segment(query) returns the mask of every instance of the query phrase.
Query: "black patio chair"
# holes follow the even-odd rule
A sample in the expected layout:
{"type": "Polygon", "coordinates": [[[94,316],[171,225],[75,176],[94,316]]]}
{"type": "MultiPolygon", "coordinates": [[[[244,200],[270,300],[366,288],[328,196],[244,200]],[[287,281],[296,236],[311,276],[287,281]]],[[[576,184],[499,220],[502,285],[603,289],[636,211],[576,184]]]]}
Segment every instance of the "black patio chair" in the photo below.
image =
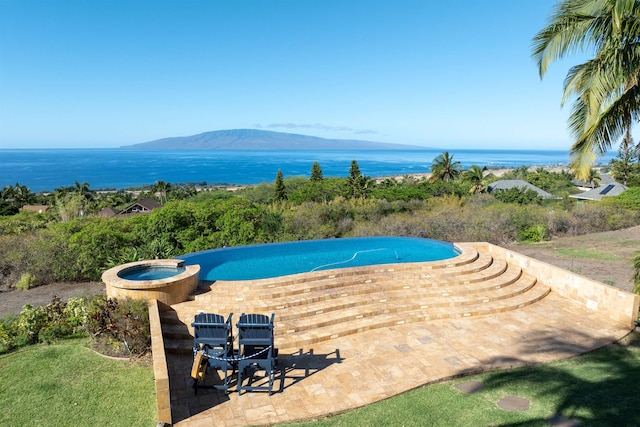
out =
{"type": "Polygon", "coordinates": [[[252,391],[257,390],[267,391],[272,394],[277,362],[277,350],[274,346],[274,313],[271,317],[261,314],[246,314],[242,313],[237,324],[238,344],[238,371],[237,388],[239,395],[244,390],[252,391]],[[266,382],[259,385],[253,385],[254,381],[261,381],[253,376],[257,370],[264,370],[266,382]],[[242,384],[245,379],[249,379],[247,385],[242,384]]]}
{"type": "Polygon", "coordinates": [[[192,324],[194,332],[194,344],[193,348],[194,358],[194,362],[199,352],[207,358],[207,366],[215,369],[221,372],[222,385],[207,386],[199,385],[199,378],[194,378],[194,389],[203,388],[214,388],[228,392],[229,384],[235,368],[232,326],[232,312],[225,321],[222,315],[216,314],[200,313],[196,315],[192,324]]]}

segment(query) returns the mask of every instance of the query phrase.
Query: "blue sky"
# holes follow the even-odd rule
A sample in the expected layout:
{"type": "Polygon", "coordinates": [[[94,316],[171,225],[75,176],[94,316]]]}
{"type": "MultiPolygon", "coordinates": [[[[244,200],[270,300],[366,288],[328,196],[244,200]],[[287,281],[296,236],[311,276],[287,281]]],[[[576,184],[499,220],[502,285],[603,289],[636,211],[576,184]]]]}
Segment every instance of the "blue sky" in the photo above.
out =
{"type": "Polygon", "coordinates": [[[542,82],[530,53],[531,38],[544,26],[556,0],[505,0],[441,2],[420,0],[223,0],[196,1],[0,0],[0,148],[91,148],[114,147],[174,136],[190,135],[212,130],[251,128],[304,134],[331,138],[358,139],[448,148],[568,149],[572,141],[565,125],[570,106],[560,107],[562,81],[568,69],[576,60],[555,64],[542,82]]]}

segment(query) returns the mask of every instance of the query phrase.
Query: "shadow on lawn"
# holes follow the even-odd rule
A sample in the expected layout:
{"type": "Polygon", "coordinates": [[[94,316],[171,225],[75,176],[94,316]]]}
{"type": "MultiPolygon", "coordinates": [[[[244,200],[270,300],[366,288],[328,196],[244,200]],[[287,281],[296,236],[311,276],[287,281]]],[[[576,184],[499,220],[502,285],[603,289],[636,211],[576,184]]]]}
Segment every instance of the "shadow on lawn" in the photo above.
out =
{"type": "MultiPolygon", "coordinates": [[[[483,380],[486,390],[518,387],[536,390],[528,397],[534,400],[544,401],[549,393],[557,397],[553,411],[544,418],[518,423],[501,424],[504,426],[532,426],[546,425],[550,417],[560,415],[571,420],[577,421],[584,426],[640,426],[640,398],[638,394],[638,387],[640,383],[640,332],[633,332],[619,343],[613,344],[585,355],[575,361],[531,366],[514,371],[506,371],[491,373],[483,380]],[[579,377],[573,368],[580,366],[579,377]]],[[[544,352],[548,349],[569,348],[575,350],[577,345],[562,340],[562,330],[553,338],[545,336],[543,341],[533,340],[525,351],[536,352],[544,352]]],[[[589,337],[585,335],[585,342],[593,343],[592,339],[588,342],[589,337]]],[[[584,346],[585,352],[594,346],[584,346]]]]}

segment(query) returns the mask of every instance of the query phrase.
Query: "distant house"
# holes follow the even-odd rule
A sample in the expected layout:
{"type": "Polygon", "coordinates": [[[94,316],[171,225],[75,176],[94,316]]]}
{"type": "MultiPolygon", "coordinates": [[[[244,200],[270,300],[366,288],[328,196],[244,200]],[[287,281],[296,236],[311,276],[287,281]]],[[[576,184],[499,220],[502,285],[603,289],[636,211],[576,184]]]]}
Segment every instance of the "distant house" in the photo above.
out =
{"type": "MultiPolygon", "coordinates": [[[[581,180],[573,179],[572,184],[579,188],[582,191],[587,191],[592,189],[592,183],[581,180]]],[[[601,172],[599,183],[600,186],[605,186],[611,184],[615,184],[617,183],[614,178],[607,174],[601,172]]]]}
{"type": "Polygon", "coordinates": [[[622,193],[628,189],[628,187],[619,183],[615,182],[604,185],[601,185],[594,189],[577,194],[570,195],[569,197],[578,199],[579,200],[590,200],[599,201],[606,197],[616,196],[622,193]]]}
{"type": "Polygon", "coordinates": [[[105,207],[99,211],[98,216],[108,218],[116,216],[120,211],[114,208],[110,207],[105,207]]]}
{"type": "Polygon", "coordinates": [[[23,211],[27,211],[41,213],[47,212],[50,207],[46,205],[25,205],[19,210],[23,211]]]}
{"type": "Polygon", "coordinates": [[[513,188],[517,188],[525,191],[530,190],[534,191],[541,197],[545,199],[553,199],[557,198],[557,197],[527,182],[523,180],[499,180],[492,183],[488,185],[488,192],[491,193],[495,191],[508,190],[513,188]]]}
{"type": "Polygon", "coordinates": [[[160,203],[152,199],[143,199],[133,203],[115,215],[119,216],[137,214],[146,214],[151,213],[152,210],[161,207],[160,203]]]}

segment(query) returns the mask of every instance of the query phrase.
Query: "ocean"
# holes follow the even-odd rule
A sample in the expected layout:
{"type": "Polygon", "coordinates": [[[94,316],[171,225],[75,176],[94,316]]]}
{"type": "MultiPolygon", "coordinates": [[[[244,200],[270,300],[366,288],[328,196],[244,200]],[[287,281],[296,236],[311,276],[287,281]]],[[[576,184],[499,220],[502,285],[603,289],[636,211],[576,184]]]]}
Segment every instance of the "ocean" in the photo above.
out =
{"type": "MultiPolygon", "coordinates": [[[[0,149],[0,188],[18,183],[27,186],[32,192],[51,191],[60,186],[72,186],[75,181],[89,183],[92,190],[107,189],[122,189],[153,183],[159,180],[172,183],[243,184],[255,184],[274,181],[278,169],[282,170],[284,177],[309,176],[313,162],[319,162],[325,177],[348,177],[351,160],[356,160],[363,175],[376,177],[423,173],[429,172],[433,159],[444,151],[440,149],[409,150],[307,151],[261,151],[171,150],[91,149],[0,149]]],[[[475,165],[491,168],[530,166],[566,166],[569,160],[567,151],[453,149],[448,152],[465,168],[475,165]]],[[[609,153],[598,163],[608,163],[616,154],[609,153]]]]}

